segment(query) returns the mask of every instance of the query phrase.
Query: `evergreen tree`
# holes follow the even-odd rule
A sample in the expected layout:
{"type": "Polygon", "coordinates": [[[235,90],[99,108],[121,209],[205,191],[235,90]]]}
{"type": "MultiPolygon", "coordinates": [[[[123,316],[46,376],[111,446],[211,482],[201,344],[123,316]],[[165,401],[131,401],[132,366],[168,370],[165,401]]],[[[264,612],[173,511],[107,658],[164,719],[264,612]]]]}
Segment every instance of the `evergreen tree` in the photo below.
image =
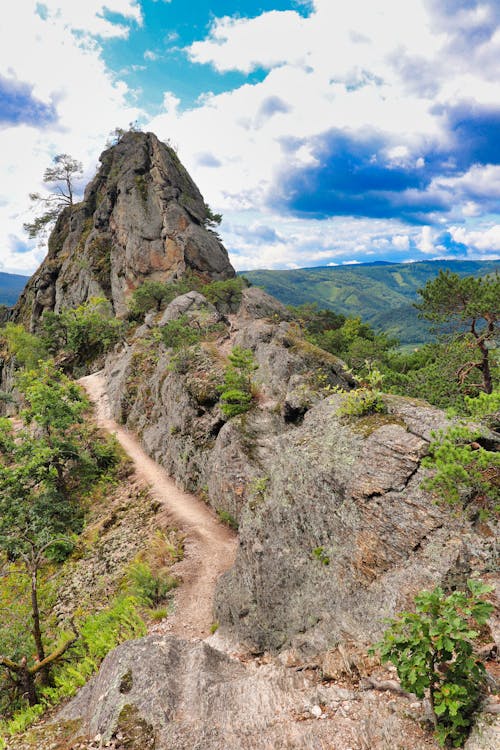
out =
{"type": "Polygon", "coordinates": [[[424,288],[419,290],[422,301],[415,306],[420,312],[420,316],[432,322],[437,330],[441,330],[447,338],[461,338],[468,344],[469,356],[460,366],[456,374],[459,383],[466,388],[479,388],[489,394],[493,389],[493,375],[490,352],[496,345],[495,337],[499,334],[500,306],[500,275],[494,274],[482,278],[461,277],[447,270],[439,273],[438,277],[428,282],[424,288]],[[480,377],[479,383],[472,383],[469,378],[475,371],[480,377]]]}

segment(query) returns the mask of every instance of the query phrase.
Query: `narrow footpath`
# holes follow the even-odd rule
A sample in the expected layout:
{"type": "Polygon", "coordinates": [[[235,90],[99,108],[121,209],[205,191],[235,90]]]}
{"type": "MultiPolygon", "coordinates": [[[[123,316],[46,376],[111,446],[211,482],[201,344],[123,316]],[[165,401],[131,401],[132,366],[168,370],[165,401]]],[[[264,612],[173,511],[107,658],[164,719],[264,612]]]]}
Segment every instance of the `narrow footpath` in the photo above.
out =
{"type": "Polygon", "coordinates": [[[220,523],[214,513],[198,498],[179,489],[167,472],[147,455],[136,436],[111,418],[111,412],[103,373],[99,372],[79,379],[79,383],[84,387],[95,408],[95,418],[98,425],[115,436],[135,466],[136,475],[149,487],[152,496],[163,505],[165,525],[175,526],[186,535],[184,559],[175,565],[172,572],[183,581],[175,593],[173,613],[165,620],[154,626],[154,632],[171,633],[187,638],[204,638],[210,634],[210,628],[213,622],[213,600],[216,581],[233,564],[236,552],[237,538],[234,532],[220,523]]]}

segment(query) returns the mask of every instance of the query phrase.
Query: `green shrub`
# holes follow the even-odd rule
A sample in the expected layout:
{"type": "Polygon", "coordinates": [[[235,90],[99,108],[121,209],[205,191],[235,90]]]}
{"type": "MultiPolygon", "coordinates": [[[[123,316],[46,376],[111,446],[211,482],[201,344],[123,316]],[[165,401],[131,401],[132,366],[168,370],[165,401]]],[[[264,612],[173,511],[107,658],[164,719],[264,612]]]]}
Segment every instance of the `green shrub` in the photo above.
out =
{"type": "Polygon", "coordinates": [[[127,575],[127,587],[133,597],[135,597],[144,607],[157,607],[164,601],[171,590],[178,586],[178,580],[162,570],[153,572],[150,566],[147,562],[137,561],[130,566],[127,575]]]}
{"type": "Polygon", "coordinates": [[[65,351],[73,354],[79,363],[86,363],[105,353],[122,338],[124,331],[124,326],[123,322],[115,318],[110,303],[103,298],[95,297],[74,309],[65,310],[60,313],[45,312],[42,317],[42,337],[49,351],[54,354],[61,351],[65,351]]]}
{"type": "Polygon", "coordinates": [[[181,317],[175,320],[168,321],[160,330],[161,334],[161,339],[166,346],[176,351],[182,348],[194,345],[200,341],[204,332],[201,327],[195,327],[186,315],[182,315],[181,317]]]}
{"type": "Polygon", "coordinates": [[[253,400],[251,373],[258,368],[251,351],[240,347],[234,347],[229,357],[230,364],[226,368],[224,374],[224,382],[220,389],[221,393],[220,398],[220,407],[224,415],[229,418],[242,414],[248,411],[251,407],[253,400]]]}
{"type": "Polygon", "coordinates": [[[134,290],[128,304],[130,315],[133,319],[139,320],[143,319],[145,314],[152,310],[158,312],[166,308],[170,302],[179,296],[193,290],[201,291],[204,283],[196,274],[189,270],[179,279],[168,282],[163,282],[151,280],[147,280],[134,290]]]}
{"type": "Polygon", "coordinates": [[[232,313],[237,312],[241,304],[242,290],[248,285],[243,277],[236,277],[230,279],[212,282],[204,286],[201,291],[208,301],[212,303],[221,313],[232,313]]]}
{"type": "Polygon", "coordinates": [[[383,375],[376,367],[366,365],[368,373],[365,378],[360,387],[347,394],[339,410],[339,414],[347,416],[363,416],[376,413],[386,413],[387,409],[379,389],[383,379],[383,375]]]}
{"type": "Polygon", "coordinates": [[[479,636],[475,626],[483,626],[495,608],[483,596],[494,588],[475,580],[468,580],[468,594],[457,590],[445,598],[442,588],[421,592],[415,599],[415,612],[402,612],[395,619],[391,620],[382,640],[372,649],[379,651],[383,662],[391,662],[396,667],[402,688],[413,693],[421,699],[428,695],[436,720],[436,734],[441,747],[450,742],[454,747],[460,747],[467,736],[481,701],[486,675],[485,668],[473,651],[473,645],[479,636]]]}
{"type": "MultiPolygon", "coordinates": [[[[98,668],[106,654],[123,641],[146,635],[146,627],[138,611],[137,601],[131,596],[121,595],[113,599],[109,607],[87,617],[77,625],[81,636],[64,658],[52,671],[52,685],[41,687],[39,691],[41,702],[33,707],[23,707],[13,715],[11,719],[0,722],[0,732],[5,736],[10,736],[24,730],[40,716],[49,707],[72,695],[87,682],[89,678],[98,668]]],[[[61,640],[68,636],[62,633],[61,640]]]]}
{"type": "Polygon", "coordinates": [[[330,558],[327,553],[323,546],[320,546],[313,549],[312,552],[313,557],[324,565],[327,566],[330,562],[330,558]]]}
{"type": "Polygon", "coordinates": [[[221,522],[233,529],[238,531],[238,523],[234,517],[227,511],[221,509],[217,509],[217,514],[221,522]]]}
{"type": "MultiPolygon", "coordinates": [[[[422,462],[423,466],[434,470],[433,476],[424,482],[424,487],[435,493],[440,499],[450,503],[457,503],[460,499],[479,502],[484,510],[491,508],[498,510],[495,506],[500,500],[500,454],[496,449],[494,444],[491,448],[483,447],[479,441],[485,432],[479,427],[474,428],[463,421],[446,429],[433,434],[433,440],[429,447],[429,452],[422,462]]],[[[495,420],[500,406],[500,391],[490,394],[483,393],[476,398],[465,398],[465,409],[468,413],[468,420],[483,421],[487,424],[495,420]]]]}
{"type": "Polygon", "coordinates": [[[46,344],[42,339],[35,335],[26,331],[23,325],[11,323],[7,323],[0,331],[0,336],[4,341],[10,355],[14,357],[20,366],[27,369],[35,369],[39,361],[47,359],[48,353],[46,344]]]}

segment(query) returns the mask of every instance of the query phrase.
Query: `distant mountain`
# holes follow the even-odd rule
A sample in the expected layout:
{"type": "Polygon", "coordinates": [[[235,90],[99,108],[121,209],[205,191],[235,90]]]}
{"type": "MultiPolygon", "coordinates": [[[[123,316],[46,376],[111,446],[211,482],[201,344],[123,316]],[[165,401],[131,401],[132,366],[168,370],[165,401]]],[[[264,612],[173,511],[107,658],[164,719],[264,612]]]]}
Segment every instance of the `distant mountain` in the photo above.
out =
{"type": "Polygon", "coordinates": [[[29,277],[20,275],[0,272],[0,304],[8,306],[13,306],[17,301],[19,296],[29,279],[29,277]]]}
{"type": "Polygon", "coordinates": [[[500,270],[500,261],[451,261],[427,261],[411,263],[394,263],[378,262],[365,264],[290,270],[261,270],[244,272],[244,276],[254,285],[261,287],[284,303],[294,305],[316,302],[320,308],[327,308],[349,316],[359,316],[378,330],[383,330],[398,338],[402,344],[419,344],[431,338],[426,322],[419,319],[413,304],[418,298],[417,290],[423,287],[427,281],[437,276],[440,269],[448,269],[462,276],[470,275],[481,276],[500,270]]]}

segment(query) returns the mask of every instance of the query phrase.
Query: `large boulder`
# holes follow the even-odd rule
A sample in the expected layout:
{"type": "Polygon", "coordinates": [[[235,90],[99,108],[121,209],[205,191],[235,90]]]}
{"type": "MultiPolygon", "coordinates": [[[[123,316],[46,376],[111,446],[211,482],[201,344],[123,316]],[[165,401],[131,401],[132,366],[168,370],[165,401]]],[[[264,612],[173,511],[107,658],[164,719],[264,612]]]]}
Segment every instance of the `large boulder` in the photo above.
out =
{"type": "Polygon", "coordinates": [[[220,579],[216,595],[216,617],[223,627],[258,651],[292,648],[306,656],[326,650],[346,637],[368,645],[382,634],[385,618],[411,606],[416,592],[440,584],[452,586],[463,585],[472,571],[487,572],[495,557],[494,535],[483,535],[471,516],[440,504],[421,486],[428,472],[420,464],[428,448],[430,431],[447,425],[442,411],[398,397],[387,397],[389,413],[349,419],[338,413],[344,397],[338,393],[308,409],[302,424],[275,437],[271,456],[254,485],[258,489],[242,514],[239,529],[239,547],[234,567],[220,579]]]}
{"type": "MultiPolygon", "coordinates": [[[[267,661],[241,661],[203,642],[188,642],[173,636],[150,636],[120,646],[106,657],[98,674],[56,717],[61,727],[76,726],[81,739],[70,747],[81,748],[109,746],[127,750],[273,750],[280,748],[294,750],[333,747],[343,750],[356,747],[369,747],[373,750],[401,747],[396,740],[402,736],[408,738],[413,750],[437,750],[437,746],[420,730],[414,728],[408,716],[410,700],[403,698],[375,702],[373,692],[359,692],[319,681],[313,676],[267,661]],[[87,743],[84,738],[93,738],[95,742],[87,743]]],[[[39,750],[62,749],[61,744],[38,741],[39,750]]]]}

